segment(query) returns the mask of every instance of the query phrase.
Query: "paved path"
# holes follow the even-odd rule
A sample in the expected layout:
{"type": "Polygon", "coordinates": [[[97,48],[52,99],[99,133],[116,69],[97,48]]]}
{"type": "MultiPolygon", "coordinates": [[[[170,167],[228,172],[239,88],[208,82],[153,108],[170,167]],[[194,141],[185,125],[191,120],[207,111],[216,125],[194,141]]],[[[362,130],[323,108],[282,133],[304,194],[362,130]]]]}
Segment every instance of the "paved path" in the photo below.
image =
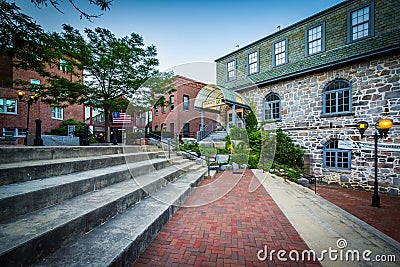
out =
{"type": "Polygon", "coordinates": [[[313,251],[321,252],[330,248],[339,251],[335,254],[339,257],[337,261],[331,261],[327,255],[321,263],[326,266],[399,266],[400,256],[400,243],[396,241],[350,214],[327,201],[309,189],[293,183],[286,183],[283,179],[258,170],[253,171],[262,183],[264,187],[298,232],[302,238],[313,251]],[[361,253],[368,250],[372,252],[367,258],[374,259],[376,255],[395,255],[397,258],[397,263],[368,262],[362,260],[362,254],[360,254],[361,261],[345,261],[347,251],[356,249],[361,253]],[[340,261],[340,252],[344,252],[343,261],[340,261]],[[347,243],[346,247],[342,249],[339,248],[347,243]],[[342,244],[336,244],[340,238],[342,244]]]}
{"type": "MultiPolygon", "coordinates": [[[[180,209],[136,262],[134,266],[306,266],[319,266],[319,262],[283,262],[278,260],[276,254],[272,254],[272,261],[268,258],[264,261],[258,260],[257,253],[266,246],[269,252],[282,249],[286,251],[294,250],[301,251],[309,249],[305,243],[273,200],[261,185],[255,192],[249,193],[249,186],[253,176],[251,171],[247,170],[244,176],[226,171],[218,178],[207,184],[210,180],[205,181],[191,196],[185,204],[186,207],[180,209]],[[202,205],[207,201],[214,201],[210,204],[202,205]]],[[[260,253],[261,258],[266,255],[264,253],[260,253]]]]}

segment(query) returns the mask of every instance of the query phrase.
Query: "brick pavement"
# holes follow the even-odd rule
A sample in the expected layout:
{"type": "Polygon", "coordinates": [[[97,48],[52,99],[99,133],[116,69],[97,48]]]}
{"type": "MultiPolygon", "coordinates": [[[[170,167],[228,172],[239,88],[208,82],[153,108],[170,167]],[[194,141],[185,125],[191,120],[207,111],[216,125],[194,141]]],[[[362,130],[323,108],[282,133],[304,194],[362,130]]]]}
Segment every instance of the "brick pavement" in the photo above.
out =
{"type": "MultiPolygon", "coordinates": [[[[293,227],[263,187],[259,187],[256,191],[249,193],[249,185],[253,175],[248,169],[240,180],[234,174],[229,173],[233,180],[238,179],[238,183],[231,191],[210,204],[191,208],[186,207],[179,210],[171,220],[167,223],[153,242],[132,266],[320,266],[319,262],[283,262],[278,260],[275,253],[272,261],[267,260],[262,262],[257,259],[257,252],[267,246],[269,251],[282,249],[286,251],[293,250],[301,251],[309,249],[293,227]]],[[[210,198],[210,194],[200,190],[196,190],[188,200],[186,205],[201,203],[202,195],[210,198]]],[[[221,173],[216,179],[204,181],[201,186],[206,185],[210,186],[221,178],[221,173]]],[[[211,194],[218,195],[215,188],[211,194]]]]}
{"type": "Polygon", "coordinates": [[[373,192],[369,192],[330,186],[318,186],[317,190],[318,194],[332,203],[343,209],[379,230],[387,235],[400,242],[400,197],[390,196],[391,195],[380,194],[381,202],[381,208],[371,207],[372,197],[373,192]]]}

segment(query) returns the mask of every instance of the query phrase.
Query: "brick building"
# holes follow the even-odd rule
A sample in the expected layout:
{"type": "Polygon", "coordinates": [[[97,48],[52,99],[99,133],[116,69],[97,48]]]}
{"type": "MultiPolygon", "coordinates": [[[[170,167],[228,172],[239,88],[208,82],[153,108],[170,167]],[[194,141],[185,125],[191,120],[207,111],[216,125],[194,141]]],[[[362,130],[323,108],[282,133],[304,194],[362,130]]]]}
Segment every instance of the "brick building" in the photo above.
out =
{"type": "MultiPolygon", "coordinates": [[[[375,123],[382,118],[391,118],[395,125],[389,132],[388,138],[378,141],[386,143],[387,151],[379,152],[378,174],[380,184],[396,195],[400,184],[400,81],[400,0],[347,0],[217,59],[217,84],[246,96],[254,104],[259,122],[270,123],[285,130],[306,151],[305,160],[305,169],[315,175],[320,175],[330,182],[350,183],[368,188],[374,176],[374,152],[369,149],[355,150],[343,148],[340,144],[344,142],[360,141],[360,136],[354,125],[361,120],[367,121],[371,128],[365,133],[372,135],[375,123]]],[[[373,143],[373,139],[369,138],[364,142],[373,143]]]]}
{"type": "MultiPolygon", "coordinates": [[[[0,137],[12,136],[17,138],[19,144],[23,143],[23,139],[26,133],[28,104],[24,101],[28,100],[28,95],[33,94],[32,90],[45,84],[45,79],[35,72],[30,70],[17,69],[12,66],[10,58],[4,57],[0,57],[0,137]],[[31,89],[22,89],[11,82],[17,79],[25,81],[31,84],[31,89]],[[19,89],[25,92],[24,98],[20,102],[17,96],[19,89]]],[[[40,97],[37,102],[31,105],[30,111],[29,130],[29,134],[34,134],[36,129],[35,120],[39,118],[42,122],[42,133],[48,133],[53,129],[57,127],[61,124],[62,120],[71,119],[78,121],[84,121],[84,107],[81,105],[72,105],[64,108],[51,106],[40,101],[40,97]]],[[[60,59],[60,65],[51,70],[57,73],[62,77],[74,80],[82,79],[67,73],[62,69],[66,67],[60,59]]]]}
{"type": "MultiPolygon", "coordinates": [[[[160,131],[173,132],[175,137],[180,134],[184,137],[188,137],[197,138],[197,132],[200,131],[201,119],[201,115],[199,111],[194,109],[194,102],[198,93],[206,84],[182,76],[176,75],[175,86],[176,91],[169,95],[165,96],[166,100],[170,102],[169,106],[158,107],[152,109],[152,115],[151,130],[160,131]]],[[[211,128],[216,125],[216,114],[211,114],[204,118],[204,124],[206,128],[211,128]]]]}

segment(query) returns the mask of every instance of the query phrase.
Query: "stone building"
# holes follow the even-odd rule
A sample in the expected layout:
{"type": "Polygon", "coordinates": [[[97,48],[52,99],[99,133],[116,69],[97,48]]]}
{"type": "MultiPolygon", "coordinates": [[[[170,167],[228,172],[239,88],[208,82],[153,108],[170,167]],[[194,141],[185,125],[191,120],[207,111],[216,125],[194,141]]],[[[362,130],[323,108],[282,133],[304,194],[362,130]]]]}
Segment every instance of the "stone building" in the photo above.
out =
{"type": "MultiPolygon", "coordinates": [[[[10,58],[6,57],[0,57],[0,136],[3,138],[16,138],[19,144],[22,144],[26,134],[27,122],[28,104],[24,102],[33,91],[32,90],[37,88],[46,83],[44,78],[34,71],[18,69],[12,66],[12,62],[10,58]],[[31,83],[31,89],[22,89],[11,81],[19,79],[31,83]],[[20,101],[17,94],[20,89],[25,92],[24,98],[20,101]]],[[[59,126],[63,120],[69,119],[73,119],[77,121],[84,121],[84,105],[72,105],[65,107],[50,106],[42,102],[40,97],[37,102],[31,105],[29,123],[29,133],[34,135],[36,130],[35,120],[39,118],[42,122],[42,134],[46,133],[59,126]]],[[[61,76],[68,79],[79,79],[67,73],[63,69],[65,65],[61,64],[52,69],[52,72],[56,72],[61,76]]]]}
{"type": "Polygon", "coordinates": [[[379,141],[384,143],[386,151],[379,151],[378,174],[380,185],[397,195],[400,184],[400,40],[400,0],[347,0],[323,11],[267,36],[216,60],[217,66],[217,85],[230,89],[243,95],[254,103],[256,114],[260,123],[270,123],[285,130],[306,151],[305,160],[305,169],[313,175],[322,176],[329,182],[350,183],[367,188],[374,176],[374,152],[369,149],[353,149],[343,148],[340,141],[373,143],[373,138],[361,139],[355,126],[358,121],[367,121],[370,127],[365,134],[372,135],[375,123],[382,118],[390,118],[395,123],[387,138],[379,141]]]}
{"type": "MultiPolygon", "coordinates": [[[[158,131],[164,131],[173,133],[176,138],[179,134],[183,137],[197,138],[197,134],[200,130],[201,126],[201,115],[199,111],[195,109],[194,102],[196,97],[199,92],[206,84],[176,74],[175,79],[175,87],[176,91],[169,95],[166,95],[165,98],[171,105],[158,107],[152,109],[152,115],[151,130],[158,131]]],[[[204,123],[206,130],[210,130],[216,126],[216,114],[210,114],[204,119],[204,123]]]]}

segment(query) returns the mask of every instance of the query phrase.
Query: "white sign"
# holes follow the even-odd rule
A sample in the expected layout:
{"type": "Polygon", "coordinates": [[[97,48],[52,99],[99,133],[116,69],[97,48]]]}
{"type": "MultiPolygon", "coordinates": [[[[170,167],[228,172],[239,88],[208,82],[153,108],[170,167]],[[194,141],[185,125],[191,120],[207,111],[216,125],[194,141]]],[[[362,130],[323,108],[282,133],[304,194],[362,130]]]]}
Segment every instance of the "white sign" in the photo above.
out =
{"type": "Polygon", "coordinates": [[[68,136],[72,136],[73,138],[75,131],[75,125],[68,125],[68,136]]]}
{"type": "MultiPolygon", "coordinates": [[[[341,149],[345,149],[352,150],[350,149],[363,150],[367,150],[371,151],[374,150],[374,143],[359,142],[355,142],[348,140],[339,140],[338,143],[338,148],[341,149]]],[[[378,150],[381,151],[400,152],[400,143],[399,145],[395,144],[388,144],[378,143],[378,150]]]]}
{"type": "Polygon", "coordinates": [[[222,105],[224,104],[223,99],[224,98],[220,98],[216,99],[210,100],[203,102],[203,108],[205,108],[217,106],[222,105]]]}

